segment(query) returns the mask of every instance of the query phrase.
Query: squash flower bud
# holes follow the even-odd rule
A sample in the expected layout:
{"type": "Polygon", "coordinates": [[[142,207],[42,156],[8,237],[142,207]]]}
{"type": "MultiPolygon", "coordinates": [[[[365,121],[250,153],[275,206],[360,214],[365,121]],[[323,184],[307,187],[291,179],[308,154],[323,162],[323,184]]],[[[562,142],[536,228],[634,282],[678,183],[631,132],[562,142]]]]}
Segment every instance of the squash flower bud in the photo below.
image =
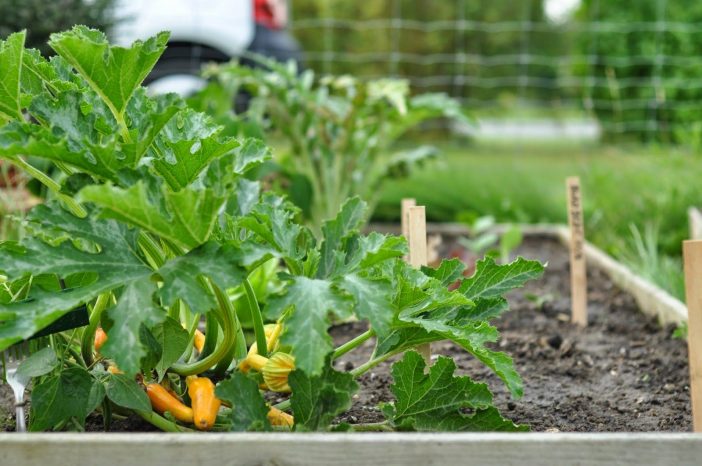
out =
{"type": "Polygon", "coordinates": [[[265,384],[274,392],[290,392],[291,390],[288,384],[288,379],[289,373],[295,369],[294,357],[288,353],[278,352],[273,354],[265,365],[261,370],[265,384]]]}
{"type": "Polygon", "coordinates": [[[246,365],[246,370],[251,368],[262,373],[265,385],[271,390],[277,392],[290,392],[291,390],[288,384],[288,375],[295,368],[293,356],[286,353],[278,352],[273,354],[270,358],[263,357],[257,354],[253,354],[247,357],[240,365],[240,370],[245,371],[241,366],[246,365]]]}
{"type": "MultiPolygon", "coordinates": [[[[277,323],[275,324],[267,324],[264,328],[264,333],[266,337],[268,352],[274,352],[278,347],[278,341],[283,328],[282,324],[277,323]]],[[[246,374],[250,368],[257,369],[250,363],[254,356],[258,356],[258,349],[257,344],[255,341],[251,346],[245,359],[239,364],[239,369],[246,374]]],[[[260,368],[256,370],[260,370],[260,368]]]]}

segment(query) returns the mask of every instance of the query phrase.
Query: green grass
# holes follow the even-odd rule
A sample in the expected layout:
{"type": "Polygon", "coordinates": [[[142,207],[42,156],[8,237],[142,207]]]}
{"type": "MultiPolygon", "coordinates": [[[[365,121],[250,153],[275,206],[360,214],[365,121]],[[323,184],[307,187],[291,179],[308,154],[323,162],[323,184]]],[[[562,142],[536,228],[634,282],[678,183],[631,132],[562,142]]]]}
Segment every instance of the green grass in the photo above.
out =
{"type": "Polygon", "coordinates": [[[451,221],[461,212],[470,211],[480,215],[492,214],[498,221],[535,222],[566,222],[565,177],[578,174],[582,181],[588,239],[636,268],[649,267],[645,273],[677,296],[682,297],[682,284],[679,260],[682,239],[688,238],[687,212],[688,205],[702,205],[701,158],[681,151],[648,147],[606,147],[597,145],[552,143],[530,144],[500,144],[460,145],[454,142],[443,146],[445,157],[441,160],[417,170],[407,179],[390,182],[386,187],[375,217],[380,220],[398,220],[400,198],[415,197],[419,204],[427,205],[427,215],[430,220],[451,221]],[[661,255],[658,261],[651,259],[651,248],[643,249],[635,240],[631,225],[639,231],[655,229],[655,251],[661,255]]]}

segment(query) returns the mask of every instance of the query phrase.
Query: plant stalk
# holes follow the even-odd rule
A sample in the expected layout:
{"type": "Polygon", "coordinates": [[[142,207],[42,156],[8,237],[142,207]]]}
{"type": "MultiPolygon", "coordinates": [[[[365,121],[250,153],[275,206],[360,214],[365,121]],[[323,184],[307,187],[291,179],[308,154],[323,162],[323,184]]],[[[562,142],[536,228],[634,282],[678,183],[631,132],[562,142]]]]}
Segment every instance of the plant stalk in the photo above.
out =
{"type": "Polygon", "coordinates": [[[138,243],[152,268],[157,269],[161,267],[165,262],[165,255],[160,247],[148,233],[142,230],[139,235],[138,239],[138,243]]]}
{"type": "Polygon", "coordinates": [[[264,323],[260,307],[253,288],[248,278],[246,278],[243,283],[250,309],[253,323],[257,346],[258,354],[264,357],[268,357],[267,346],[267,342],[265,334],[264,323]]]}
{"type": "Polygon", "coordinates": [[[66,206],[73,214],[81,218],[85,218],[87,216],[87,212],[76,200],[60,192],[61,188],[59,184],[46,174],[25,161],[20,157],[11,159],[13,162],[52,191],[66,206]]]}
{"type": "Polygon", "coordinates": [[[151,411],[134,410],[143,419],[159,429],[165,432],[172,432],[176,433],[183,432],[194,432],[194,430],[188,428],[177,424],[151,411]]]}
{"type": "Polygon", "coordinates": [[[375,335],[374,329],[369,329],[369,330],[359,335],[353,339],[342,345],[336,349],[332,355],[332,360],[336,359],[345,354],[356,348],[369,339],[375,335]]]}
{"type": "Polygon", "coordinates": [[[107,292],[99,295],[89,317],[89,325],[84,331],[81,340],[81,355],[87,367],[90,367],[93,363],[93,354],[94,342],[96,330],[100,322],[103,311],[104,311],[109,303],[111,293],[107,292]]]}
{"type": "Polygon", "coordinates": [[[386,360],[395,355],[405,350],[405,349],[398,351],[394,351],[372,359],[354,369],[350,373],[355,377],[359,377],[369,370],[386,360]]]}
{"type": "Polygon", "coordinates": [[[171,366],[170,371],[182,376],[199,374],[217,364],[228,355],[236,340],[236,324],[234,318],[232,305],[227,295],[215,283],[210,283],[211,288],[215,295],[219,306],[217,310],[210,311],[210,313],[217,312],[221,320],[223,333],[223,339],[211,354],[206,357],[192,363],[176,363],[171,366]]]}

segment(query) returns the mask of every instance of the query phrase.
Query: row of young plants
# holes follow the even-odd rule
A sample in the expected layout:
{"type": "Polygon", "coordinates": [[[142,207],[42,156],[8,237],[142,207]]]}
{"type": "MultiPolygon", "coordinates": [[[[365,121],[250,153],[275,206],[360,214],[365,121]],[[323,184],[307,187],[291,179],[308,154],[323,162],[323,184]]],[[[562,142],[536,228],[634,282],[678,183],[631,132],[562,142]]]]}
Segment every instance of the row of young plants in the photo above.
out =
{"type": "MultiPolygon", "coordinates": [[[[543,273],[542,264],[521,258],[501,266],[489,258],[479,261],[472,277],[463,278],[464,265],[455,259],[442,262],[438,268],[413,269],[401,259],[408,251],[403,238],[375,233],[361,234],[368,205],[358,197],[345,198],[335,215],[319,224],[318,232],[303,224],[300,209],[246,175],[270,158],[270,151],[260,139],[228,136],[210,117],[191,108],[176,95],[150,96],[140,85],[163,52],[168,36],[165,32],[127,48],[111,46],[101,32],[80,26],[52,36],[49,44],[56,53],[50,60],[24,47],[25,33],[15,33],[0,44],[0,157],[44,184],[48,191],[46,202],[32,209],[24,219],[25,239],[0,243],[0,351],[30,337],[85,304],[89,313],[89,325],[55,334],[20,367],[20,375],[33,380],[30,430],[83,430],[88,416],[97,411],[108,429],[112,418],[133,412],[164,431],[211,430],[465,430],[524,430],[496,411],[488,385],[454,373],[456,366],[450,358],[440,357],[428,368],[413,346],[450,339],[495,372],[515,397],[522,395],[522,383],[509,356],[488,348],[499,336],[491,321],[508,309],[504,294],[543,273]],[[373,425],[338,425],[334,418],[349,408],[361,374],[397,355],[392,368],[394,401],[380,406],[387,420],[373,425]],[[349,319],[367,321],[369,329],[336,348],[327,330],[336,322],[349,319]],[[376,344],[369,360],[351,371],[336,371],[333,361],[373,338],[376,344]],[[264,392],[290,393],[286,401],[271,406],[264,392]],[[37,168],[33,160],[49,160],[53,176],[37,168]]],[[[390,109],[392,98],[378,97],[390,109]]]]}

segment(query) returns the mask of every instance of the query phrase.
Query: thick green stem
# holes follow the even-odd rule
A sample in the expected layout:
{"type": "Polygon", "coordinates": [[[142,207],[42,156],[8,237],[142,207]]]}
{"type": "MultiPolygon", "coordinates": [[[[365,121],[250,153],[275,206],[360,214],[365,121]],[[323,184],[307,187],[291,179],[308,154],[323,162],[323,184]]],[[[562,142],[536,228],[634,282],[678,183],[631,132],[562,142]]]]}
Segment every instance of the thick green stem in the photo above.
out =
{"type": "MultiPolygon", "coordinates": [[[[189,362],[193,354],[194,348],[194,342],[196,329],[198,328],[199,322],[199,314],[194,314],[192,320],[186,329],[189,336],[189,340],[190,344],[182,356],[182,359],[189,362]]],[[[185,318],[186,324],[187,326],[187,318],[185,318]]]]}
{"type": "Polygon", "coordinates": [[[290,271],[292,275],[302,275],[302,269],[296,265],[293,261],[288,261],[284,259],[286,265],[290,271]]]}
{"type": "Polygon", "coordinates": [[[210,312],[205,316],[206,321],[205,334],[205,341],[202,352],[200,354],[200,360],[212,354],[215,349],[217,345],[218,338],[219,332],[219,325],[216,318],[212,312],[210,312]]]}
{"type": "Polygon", "coordinates": [[[177,299],[173,304],[173,305],[169,307],[168,312],[168,317],[178,322],[180,322],[180,314],[179,299],[177,299]]]}
{"type": "Polygon", "coordinates": [[[342,345],[335,350],[332,356],[332,360],[336,359],[345,354],[356,348],[369,339],[375,335],[374,329],[369,329],[369,330],[359,335],[353,339],[342,345]]]}
{"type": "Polygon", "coordinates": [[[112,414],[111,403],[107,397],[105,397],[102,403],[103,424],[105,432],[109,432],[112,421],[112,414]]]}
{"type": "Polygon", "coordinates": [[[62,193],[60,185],[45,173],[26,162],[19,157],[11,159],[13,162],[52,191],[66,206],[73,214],[81,218],[85,218],[87,215],[87,211],[77,202],[73,198],[62,193]]]}
{"type": "Polygon", "coordinates": [[[228,311],[231,315],[235,325],[236,331],[236,337],[234,343],[224,358],[221,359],[214,370],[216,376],[223,378],[227,370],[235,358],[242,358],[246,356],[247,350],[243,329],[236,314],[236,312],[229,299],[227,294],[225,292],[226,301],[228,304],[228,311]]]}
{"type": "Polygon", "coordinates": [[[378,357],[374,358],[360,366],[349,372],[355,377],[359,377],[369,370],[386,360],[403,351],[395,351],[378,357]]]}
{"type": "Polygon", "coordinates": [[[141,231],[138,238],[138,243],[152,268],[157,269],[161,267],[165,262],[165,256],[162,250],[152,237],[146,231],[141,231]]]}
{"type": "Polygon", "coordinates": [[[96,330],[100,322],[101,316],[109,303],[111,293],[110,292],[99,295],[89,317],[89,325],[84,331],[81,340],[81,355],[87,367],[91,366],[93,362],[93,354],[94,342],[96,330]]]}
{"type": "Polygon", "coordinates": [[[218,312],[222,324],[223,334],[223,339],[211,354],[206,357],[191,363],[177,363],[172,365],[170,370],[178,375],[185,376],[199,374],[217,364],[228,355],[236,340],[236,329],[232,306],[227,294],[220,289],[214,283],[210,283],[211,287],[218,302],[219,308],[209,312],[218,312]]]}
{"type": "Polygon", "coordinates": [[[143,419],[159,429],[165,432],[173,432],[177,433],[182,432],[194,432],[193,430],[179,425],[151,411],[134,410],[143,419]]]}
{"type": "Polygon", "coordinates": [[[250,309],[255,333],[258,354],[264,357],[268,357],[267,342],[265,334],[264,323],[263,318],[258,301],[256,297],[255,292],[248,278],[246,278],[243,283],[250,309]]]}

